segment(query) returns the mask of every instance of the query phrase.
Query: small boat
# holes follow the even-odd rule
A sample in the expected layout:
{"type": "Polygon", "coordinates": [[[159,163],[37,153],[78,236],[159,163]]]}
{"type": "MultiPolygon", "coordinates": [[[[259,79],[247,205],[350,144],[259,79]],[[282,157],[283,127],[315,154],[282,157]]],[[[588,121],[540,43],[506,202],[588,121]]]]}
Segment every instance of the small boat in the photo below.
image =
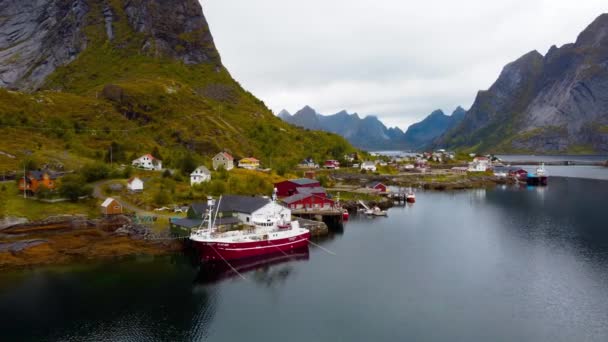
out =
{"type": "Polygon", "coordinates": [[[527,185],[536,186],[546,186],[548,183],[548,176],[546,171],[544,167],[544,163],[540,163],[542,164],[537,168],[535,173],[529,173],[526,180],[527,185]]]}
{"type": "Polygon", "coordinates": [[[365,211],[365,214],[369,216],[387,216],[387,211],[382,210],[378,207],[376,206],[374,207],[369,209],[365,211]]]}
{"type": "Polygon", "coordinates": [[[347,209],[343,209],[342,214],[343,221],[348,221],[349,219],[349,213],[347,209]]]}
{"type": "Polygon", "coordinates": [[[411,203],[415,203],[416,199],[416,198],[415,194],[411,188],[409,188],[407,193],[406,194],[406,202],[411,203]]]}

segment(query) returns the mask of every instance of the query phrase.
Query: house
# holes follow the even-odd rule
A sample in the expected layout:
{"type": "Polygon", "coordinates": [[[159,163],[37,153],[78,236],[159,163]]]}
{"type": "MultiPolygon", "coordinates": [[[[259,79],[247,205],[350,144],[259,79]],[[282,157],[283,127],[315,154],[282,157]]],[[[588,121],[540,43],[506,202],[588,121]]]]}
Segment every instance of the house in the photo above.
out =
{"type": "Polygon", "coordinates": [[[204,166],[200,166],[194,170],[190,175],[190,179],[191,185],[199,184],[211,180],[211,172],[204,166]]]}
{"type": "Polygon", "coordinates": [[[519,179],[526,178],[528,174],[528,172],[522,168],[516,167],[504,166],[494,167],[494,174],[500,177],[501,177],[505,174],[510,177],[514,177],[519,179]]]}
{"type": "Polygon", "coordinates": [[[312,193],[299,193],[282,199],[281,202],[285,204],[289,208],[293,210],[329,210],[335,208],[335,201],[327,197],[323,196],[319,196],[312,193]]]}
{"type": "Polygon", "coordinates": [[[361,164],[360,169],[363,170],[375,172],[377,170],[376,165],[373,161],[366,161],[361,164]]]}
{"type": "MultiPolygon", "coordinates": [[[[291,211],[287,208],[267,198],[260,197],[233,195],[224,195],[219,203],[218,216],[223,219],[236,218],[241,224],[267,224],[266,220],[267,216],[277,214],[285,220],[291,219],[291,211]]],[[[188,218],[193,219],[202,219],[207,210],[207,203],[193,203],[188,210],[188,218]]]]}
{"type": "Polygon", "coordinates": [[[129,191],[136,192],[140,192],[144,190],[144,183],[140,178],[135,176],[135,177],[130,178],[127,182],[127,188],[129,191]]]}
{"type": "Polygon", "coordinates": [[[245,158],[241,159],[238,163],[238,167],[250,170],[254,170],[259,168],[260,164],[260,162],[258,159],[251,157],[247,158],[245,158]]]}
{"type": "Polygon", "coordinates": [[[467,173],[468,171],[468,167],[452,167],[451,170],[452,172],[459,173],[467,173]]]}
{"type": "Polygon", "coordinates": [[[161,171],[162,169],[162,161],[156,158],[150,154],[146,154],[132,161],[132,166],[148,170],[161,171]]]}
{"type": "Polygon", "coordinates": [[[26,177],[20,179],[18,187],[21,192],[25,191],[31,194],[35,194],[42,188],[53,190],[57,188],[56,179],[57,177],[55,173],[44,171],[30,171],[26,173],[26,177]]]}
{"type": "Polygon", "coordinates": [[[213,157],[212,161],[214,170],[218,170],[221,166],[222,167],[226,170],[230,170],[234,168],[234,159],[229,153],[225,152],[221,152],[219,153],[213,157]]]}
{"type": "Polygon", "coordinates": [[[275,183],[274,186],[277,190],[277,197],[285,197],[290,196],[297,193],[299,188],[304,188],[308,187],[310,188],[321,187],[320,182],[314,179],[304,178],[298,178],[300,179],[295,179],[283,181],[284,182],[275,183]]]}
{"type": "Polygon", "coordinates": [[[367,183],[367,188],[376,190],[382,193],[386,193],[387,191],[387,186],[380,182],[373,182],[368,184],[367,183]]]}
{"type": "Polygon", "coordinates": [[[107,216],[110,215],[118,215],[123,213],[123,206],[116,200],[112,198],[109,197],[101,204],[101,208],[102,214],[107,216]]]}
{"type": "Polygon", "coordinates": [[[339,161],[335,160],[326,160],[324,164],[324,168],[329,169],[339,169],[340,165],[339,161]]]}
{"type": "Polygon", "coordinates": [[[488,170],[491,166],[491,161],[486,157],[474,157],[473,162],[469,163],[469,167],[468,171],[471,172],[484,172],[488,170]]]}
{"type": "Polygon", "coordinates": [[[297,166],[300,168],[317,168],[319,167],[318,163],[317,165],[312,158],[308,158],[304,160],[297,166]]]}

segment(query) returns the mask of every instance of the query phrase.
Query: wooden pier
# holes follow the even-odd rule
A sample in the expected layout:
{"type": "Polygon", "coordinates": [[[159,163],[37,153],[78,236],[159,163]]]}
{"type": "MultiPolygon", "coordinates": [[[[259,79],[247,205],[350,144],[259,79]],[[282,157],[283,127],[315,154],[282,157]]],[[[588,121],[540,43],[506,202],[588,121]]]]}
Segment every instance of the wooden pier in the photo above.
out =
{"type": "Polygon", "coordinates": [[[334,230],[338,230],[343,229],[343,224],[344,222],[342,209],[301,209],[297,210],[292,210],[292,215],[301,218],[325,223],[330,229],[334,230]]]}

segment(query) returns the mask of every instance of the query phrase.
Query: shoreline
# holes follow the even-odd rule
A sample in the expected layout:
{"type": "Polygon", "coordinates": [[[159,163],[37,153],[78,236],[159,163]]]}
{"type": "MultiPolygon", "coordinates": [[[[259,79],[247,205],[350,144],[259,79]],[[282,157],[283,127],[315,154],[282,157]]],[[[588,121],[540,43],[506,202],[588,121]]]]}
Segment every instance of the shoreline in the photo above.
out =
{"type": "Polygon", "coordinates": [[[14,225],[0,230],[0,271],[11,269],[20,269],[38,266],[60,265],[88,261],[140,255],[149,255],[153,256],[174,253],[182,250],[181,244],[173,240],[148,240],[146,231],[133,224],[128,217],[92,220],[81,217],[62,217],[14,225]]]}

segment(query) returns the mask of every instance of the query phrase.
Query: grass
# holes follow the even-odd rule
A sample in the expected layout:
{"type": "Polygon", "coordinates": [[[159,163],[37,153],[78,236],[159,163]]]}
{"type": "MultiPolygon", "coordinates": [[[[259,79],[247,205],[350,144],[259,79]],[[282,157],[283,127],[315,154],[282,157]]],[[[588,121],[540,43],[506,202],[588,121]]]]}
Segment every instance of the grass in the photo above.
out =
{"type": "Polygon", "coordinates": [[[0,183],[0,217],[5,217],[9,216],[16,217],[23,217],[29,220],[39,220],[44,219],[50,216],[59,215],[72,215],[81,214],[90,217],[98,217],[100,214],[97,201],[92,199],[83,201],[76,203],[69,202],[49,203],[40,202],[34,199],[25,199],[19,192],[16,183],[13,181],[0,183]]]}

